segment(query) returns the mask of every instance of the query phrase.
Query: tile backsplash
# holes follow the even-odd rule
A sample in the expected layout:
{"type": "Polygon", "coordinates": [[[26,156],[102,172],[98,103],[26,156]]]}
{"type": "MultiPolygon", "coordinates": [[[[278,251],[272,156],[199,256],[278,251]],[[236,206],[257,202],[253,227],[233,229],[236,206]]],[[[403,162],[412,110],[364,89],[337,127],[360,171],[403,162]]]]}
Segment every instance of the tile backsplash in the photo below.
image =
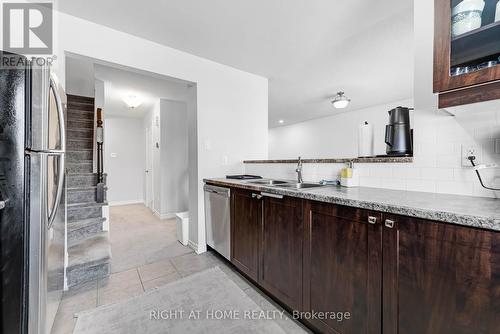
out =
{"type": "MultiPolygon", "coordinates": [[[[354,165],[359,171],[361,186],[418,191],[443,193],[489,197],[498,197],[499,193],[482,188],[474,171],[469,167],[462,166],[462,146],[474,146],[477,150],[477,164],[495,163],[500,164],[500,155],[495,147],[496,139],[500,139],[500,109],[477,111],[472,107],[467,112],[463,112],[458,116],[453,117],[437,111],[416,110],[414,116],[414,163],[359,163],[354,165]]],[[[255,174],[273,178],[296,179],[295,164],[245,164],[245,172],[249,174],[255,174]]],[[[303,175],[305,181],[318,181],[322,179],[336,179],[344,164],[304,164],[303,175]]],[[[496,168],[479,171],[486,185],[500,188],[500,169],[496,168]]],[[[314,152],[304,152],[303,156],[314,157],[314,152]]],[[[328,158],[323,156],[315,158],[328,158]]]]}

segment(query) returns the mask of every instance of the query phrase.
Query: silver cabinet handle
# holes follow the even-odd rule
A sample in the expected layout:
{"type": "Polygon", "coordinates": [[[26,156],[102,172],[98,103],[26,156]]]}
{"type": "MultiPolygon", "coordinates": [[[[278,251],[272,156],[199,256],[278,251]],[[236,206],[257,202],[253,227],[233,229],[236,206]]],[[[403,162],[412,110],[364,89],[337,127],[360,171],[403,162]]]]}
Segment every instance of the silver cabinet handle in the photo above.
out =
{"type": "Polygon", "coordinates": [[[60,149],[61,153],[59,155],[59,174],[56,194],[52,210],[47,211],[48,215],[48,228],[51,228],[56,216],[56,213],[60,203],[64,187],[65,171],[65,161],[66,139],[66,133],[65,125],[64,112],[60,96],[57,90],[56,84],[52,77],[50,79],[50,88],[54,95],[58,115],[60,136],[60,149]]]}
{"type": "Polygon", "coordinates": [[[391,220],[385,220],[385,226],[389,228],[393,228],[395,224],[395,222],[391,220]]]}
{"type": "Polygon", "coordinates": [[[267,197],[275,198],[279,199],[283,199],[284,196],[282,195],[269,193],[265,192],[261,192],[261,195],[267,197]]]}
{"type": "Polygon", "coordinates": [[[373,216],[369,216],[368,219],[368,223],[372,224],[376,224],[377,222],[377,218],[373,216]]]}
{"type": "Polygon", "coordinates": [[[4,209],[6,206],[6,202],[8,201],[0,201],[0,210],[4,209]]]}
{"type": "Polygon", "coordinates": [[[252,198],[255,198],[260,200],[260,198],[261,200],[263,196],[259,194],[252,193],[252,198]]]}

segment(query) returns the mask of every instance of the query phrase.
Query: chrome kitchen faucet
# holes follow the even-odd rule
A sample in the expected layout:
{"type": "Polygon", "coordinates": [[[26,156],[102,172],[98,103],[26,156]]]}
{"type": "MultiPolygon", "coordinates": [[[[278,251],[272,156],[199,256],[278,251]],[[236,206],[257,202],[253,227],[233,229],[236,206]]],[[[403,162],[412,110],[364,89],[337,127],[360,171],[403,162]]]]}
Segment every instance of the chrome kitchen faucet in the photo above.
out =
{"type": "Polygon", "coordinates": [[[302,170],[302,160],[300,156],[298,158],[298,162],[296,170],[298,179],[298,184],[303,183],[302,170]]]}

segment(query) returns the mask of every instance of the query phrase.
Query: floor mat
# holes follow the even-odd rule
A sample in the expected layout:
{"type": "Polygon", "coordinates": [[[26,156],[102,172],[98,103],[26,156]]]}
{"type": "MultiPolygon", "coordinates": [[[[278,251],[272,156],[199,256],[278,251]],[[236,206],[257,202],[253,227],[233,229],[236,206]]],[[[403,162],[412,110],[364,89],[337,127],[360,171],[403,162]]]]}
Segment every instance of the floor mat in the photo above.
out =
{"type": "Polygon", "coordinates": [[[99,334],[103,333],[130,334],[142,333],[146,334],[169,333],[285,333],[282,328],[273,320],[287,316],[279,311],[272,312],[264,311],[253,301],[231,280],[217,267],[187,277],[141,295],[119,303],[99,307],[90,311],[85,311],[77,314],[78,319],[73,334],[99,334]]]}

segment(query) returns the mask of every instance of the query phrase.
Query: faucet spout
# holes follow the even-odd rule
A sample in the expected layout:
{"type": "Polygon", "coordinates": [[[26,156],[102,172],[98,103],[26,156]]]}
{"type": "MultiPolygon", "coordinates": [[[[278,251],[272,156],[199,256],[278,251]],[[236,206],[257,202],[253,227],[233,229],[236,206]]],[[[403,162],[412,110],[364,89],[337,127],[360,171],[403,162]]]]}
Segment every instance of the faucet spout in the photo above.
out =
{"type": "Polygon", "coordinates": [[[298,162],[296,170],[297,174],[298,184],[303,183],[302,170],[302,160],[300,156],[298,158],[298,162]]]}

